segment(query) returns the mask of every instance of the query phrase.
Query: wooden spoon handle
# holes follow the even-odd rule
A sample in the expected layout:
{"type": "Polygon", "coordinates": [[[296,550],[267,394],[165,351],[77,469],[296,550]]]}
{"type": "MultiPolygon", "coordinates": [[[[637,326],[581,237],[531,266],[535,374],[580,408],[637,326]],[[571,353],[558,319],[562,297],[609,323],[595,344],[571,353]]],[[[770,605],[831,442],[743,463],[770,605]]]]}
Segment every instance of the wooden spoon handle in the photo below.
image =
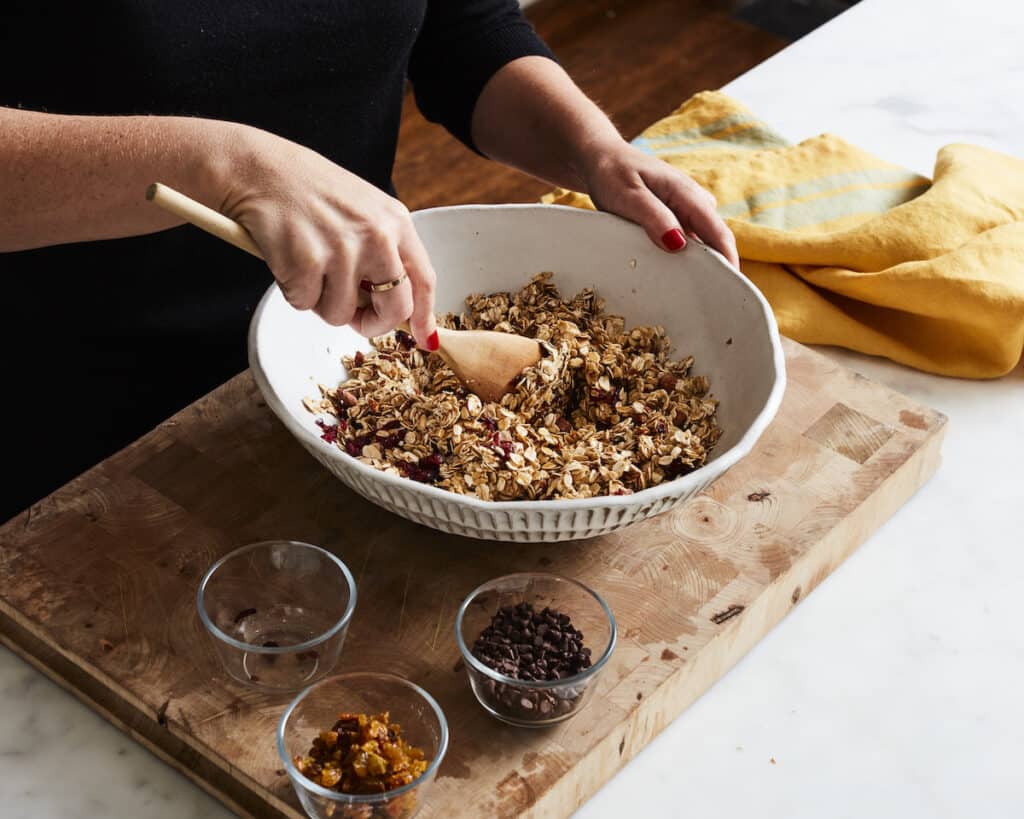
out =
{"type": "Polygon", "coordinates": [[[263,255],[250,234],[243,226],[226,216],[161,183],[154,183],[146,190],[146,199],[171,213],[201,229],[261,259],[263,255]]]}

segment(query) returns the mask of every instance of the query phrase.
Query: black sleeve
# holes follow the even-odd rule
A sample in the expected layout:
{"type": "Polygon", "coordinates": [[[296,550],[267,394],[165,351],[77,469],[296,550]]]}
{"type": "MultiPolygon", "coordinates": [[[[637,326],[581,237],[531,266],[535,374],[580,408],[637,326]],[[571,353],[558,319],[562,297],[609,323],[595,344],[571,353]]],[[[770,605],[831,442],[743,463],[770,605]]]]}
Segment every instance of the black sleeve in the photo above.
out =
{"type": "Polygon", "coordinates": [[[476,102],[487,81],[504,65],[519,57],[537,55],[554,59],[553,55],[523,15],[517,0],[429,0],[423,26],[410,57],[409,74],[418,107],[428,120],[442,124],[457,138],[473,150],[479,152],[472,139],[471,122],[476,102]]]}

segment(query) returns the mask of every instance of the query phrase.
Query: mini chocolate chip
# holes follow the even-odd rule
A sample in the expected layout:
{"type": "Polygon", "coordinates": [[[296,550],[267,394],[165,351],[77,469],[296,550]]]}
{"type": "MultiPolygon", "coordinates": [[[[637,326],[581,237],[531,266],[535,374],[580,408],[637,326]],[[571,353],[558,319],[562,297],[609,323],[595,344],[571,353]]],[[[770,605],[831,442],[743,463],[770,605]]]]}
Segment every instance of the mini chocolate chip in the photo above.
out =
{"type": "MultiPolygon", "coordinates": [[[[546,607],[538,613],[525,601],[513,606],[505,606],[499,609],[474,643],[473,654],[483,663],[504,676],[527,681],[557,681],[576,674],[590,665],[589,649],[584,653],[582,634],[573,627],[569,616],[546,607]]],[[[579,697],[568,697],[564,692],[526,689],[514,685],[487,680],[477,690],[481,697],[498,713],[515,719],[545,721],[567,715],[580,703],[579,697]]]]}

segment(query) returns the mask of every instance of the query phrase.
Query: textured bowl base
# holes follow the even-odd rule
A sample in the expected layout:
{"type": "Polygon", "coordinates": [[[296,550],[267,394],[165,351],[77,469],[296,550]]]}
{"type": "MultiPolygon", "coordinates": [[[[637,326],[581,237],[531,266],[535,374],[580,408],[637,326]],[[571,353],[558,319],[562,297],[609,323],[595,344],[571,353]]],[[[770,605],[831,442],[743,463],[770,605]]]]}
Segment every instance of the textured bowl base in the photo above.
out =
{"type": "Polygon", "coordinates": [[[562,509],[540,510],[525,508],[518,510],[475,511],[459,504],[461,496],[451,493],[451,501],[441,501],[423,496],[411,480],[409,490],[365,479],[356,472],[340,468],[321,451],[328,445],[305,445],[307,450],[328,470],[359,495],[393,513],[419,524],[451,534],[474,539],[522,543],[550,543],[594,538],[668,511],[702,492],[709,482],[689,487],[678,495],[672,495],[641,506],[605,506],[589,509],[562,509]]]}

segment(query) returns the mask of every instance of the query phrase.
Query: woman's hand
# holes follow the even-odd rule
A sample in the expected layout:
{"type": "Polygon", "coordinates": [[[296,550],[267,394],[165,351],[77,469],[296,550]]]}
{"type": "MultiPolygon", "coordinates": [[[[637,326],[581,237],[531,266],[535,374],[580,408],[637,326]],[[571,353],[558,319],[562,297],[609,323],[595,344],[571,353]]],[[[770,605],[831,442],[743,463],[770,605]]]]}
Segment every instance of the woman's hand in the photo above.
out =
{"type": "Polygon", "coordinates": [[[587,192],[598,208],[624,217],[642,226],[654,242],[666,250],[677,251],[685,246],[684,233],[695,235],[720,252],[734,265],[738,266],[739,260],[733,234],[716,211],[716,202],[713,196],[684,173],[663,161],[619,140],[608,148],[589,150],[588,157],[577,164],[587,192]]]}
{"type": "Polygon", "coordinates": [[[162,182],[241,222],[251,233],[289,302],[299,309],[312,309],[332,325],[350,324],[365,335],[381,334],[408,319],[417,342],[426,349],[436,345],[434,310],[434,272],[406,209],[396,200],[314,152],[262,130],[229,122],[189,117],[96,117],[47,114],[0,107],[0,213],[0,253],[55,244],[117,238],[154,232],[180,224],[180,219],[143,203],[142,194],[153,180],[162,182]],[[390,290],[369,294],[369,307],[359,308],[360,281],[382,284],[408,275],[404,282],[390,290]]]}
{"type": "Polygon", "coordinates": [[[485,85],[473,115],[473,135],[478,147],[487,155],[567,189],[585,191],[599,208],[622,216],[643,226],[655,243],[667,250],[678,250],[685,246],[685,233],[693,234],[722,253],[733,265],[739,264],[733,235],[717,213],[714,198],[681,171],[625,142],[609,118],[576,86],[560,66],[544,57],[526,56],[506,64],[485,85]]]}
{"type": "Polygon", "coordinates": [[[246,227],[261,250],[288,303],[299,310],[312,310],[331,325],[349,325],[365,336],[381,335],[407,319],[417,343],[426,350],[438,348],[434,310],[435,272],[415,230],[408,210],[397,200],[311,150],[263,131],[243,127],[235,149],[222,170],[220,210],[246,227]],[[382,284],[402,279],[399,285],[383,292],[369,292],[369,305],[359,307],[360,288],[369,291],[369,283],[382,284]]]}

